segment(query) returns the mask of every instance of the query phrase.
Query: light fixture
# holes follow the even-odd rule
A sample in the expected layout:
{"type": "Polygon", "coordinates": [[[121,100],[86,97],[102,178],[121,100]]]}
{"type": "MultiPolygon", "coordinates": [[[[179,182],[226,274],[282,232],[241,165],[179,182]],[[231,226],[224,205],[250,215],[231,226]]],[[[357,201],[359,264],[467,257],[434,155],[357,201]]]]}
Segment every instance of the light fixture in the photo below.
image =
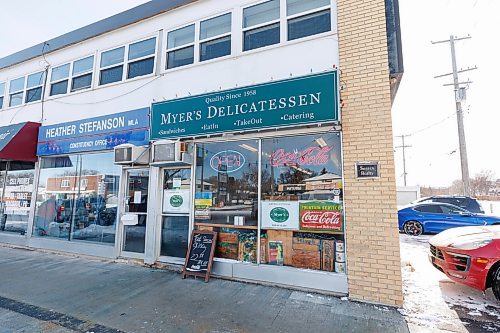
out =
{"type": "Polygon", "coordinates": [[[259,150],[254,147],[246,144],[240,144],[239,146],[243,148],[252,152],[256,152],[259,150]]]}
{"type": "Polygon", "coordinates": [[[315,138],[315,142],[322,148],[326,147],[327,145],[327,144],[323,138],[321,137],[316,139],[315,138]]]}

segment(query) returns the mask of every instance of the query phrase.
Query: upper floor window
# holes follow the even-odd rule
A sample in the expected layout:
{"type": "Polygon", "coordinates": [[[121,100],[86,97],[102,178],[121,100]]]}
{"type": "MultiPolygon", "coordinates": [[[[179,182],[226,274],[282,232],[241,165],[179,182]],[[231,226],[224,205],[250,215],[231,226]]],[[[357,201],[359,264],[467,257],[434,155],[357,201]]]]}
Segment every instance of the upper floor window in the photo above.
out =
{"type": "Polygon", "coordinates": [[[266,2],[249,7],[243,9],[243,50],[246,51],[280,43],[280,0],[271,0],[266,2]]]}
{"type": "Polygon", "coordinates": [[[124,80],[124,74],[126,74],[126,79],[152,74],[154,71],[156,47],[156,36],[148,39],[136,42],[101,53],[99,85],[103,85],[124,80]],[[125,53],[128,56],[125,58],[125,53]]]}
{"type": "Polygon", "coordinates": [[[195,29],[195,25],[191,23],[191,25],[169,32],[167,36],[167,69],[169,69],[187,65],[194,63],[194,49],[195,29]]]}
{"type": "Polygon", "coordinates": [[[88,57],[74,61],[72,71],[71,92],[80,90],[90,88],[92,84],[93,70],[94,60],[94,56],[88,56],[88,57]]]}
{"type": "Polygon", "coordinates": [[[292,40],[325,32],[330,31],[331,29],[331,19],[330,0],[311,0],[307,1],[299,0],[287,0],[287,16],[288,40],[292,40]]]}
{"type": "Polygon", "coordinates": [[[229,13],[200,22],[200,61],[204,61],[224,56],[231,54],[231,13],[229,13]]]}
{"type": "Polygon", "coordinates": [[[45,72],[44,71],[32,74],[27,76],[25,103],[41,100],[42,96],[45,76],[45,72]]]}
{"type": "Polygon", "coordinates": [[[69,179],[63,179],[61,182],[61,186],[59,187],[63,188],[67,188],[70,187],[70,183],[69,179]]]}
{"type": "Polygon", "coordinates": [[[127,74],[127,79],[150,74],[154,72],[155,55],[156,47],[156,37],[152,38],[131,44],[130,44],[128,52],[128,61],[129,59],[127,74]]]}
{"type": "Polygon", "coordinates": [[[10,81],[9,88],[9,107],[21,105],[23,102],[24,90],[25,82],[25,78],[23,75],[23,77],[10,81]]]}
{"type": "Polygon", "coordinates": [[[70,65],[69,63],[56,67],[52,68],[50,82],[51,80],[50,92],[50,96],[58,95],[62,94],[66,94],[68,90],[68,83],[69,77],[70,65]]]}
{"type": "Polygon", "coordinates": [[[3,105],[5,90],[5,83],[0,83],[0,111],[3,107],[3,105]]]}
{"type": "Polygon", "coordinates": [[[125,49],[125,45],[102,53],[101,55],[99,84],[102,85],[120,81],[123,79],[123,68],[125,49]]]}

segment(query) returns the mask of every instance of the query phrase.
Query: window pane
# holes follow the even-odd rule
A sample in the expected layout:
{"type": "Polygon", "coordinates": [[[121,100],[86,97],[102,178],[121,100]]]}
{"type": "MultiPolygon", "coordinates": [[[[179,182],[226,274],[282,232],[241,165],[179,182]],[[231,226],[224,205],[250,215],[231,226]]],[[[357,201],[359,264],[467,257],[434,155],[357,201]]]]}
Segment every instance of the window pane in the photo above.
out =
{"type": "Polygon", "coordinates": [[[27,88],[30,88],[43,85],[44,81],[44,72],[40,72],[38,73],[32,74],[28,76],[27,83],[27,88]]]}
{"type": "Polygon", "coordinates": [[[168,49],[177,47],[191,43],[195,42],[194,41],[195,26],[193,23],[192,25],[176,30],[172,31],[168,33],[167,47],[168,49]]]}
{"type": "MultiPolygon", "coordinates": [[[[28,220],[32,194],[34,187],[34,169],[29,170],[25,170],[7,171],[7,179],[5,184],[3,184],[3,178],[1,179],[0,184],[3,188],[0,188],[0,200],[3,198],[4,209],[2,213],[5,214],[0,217],[0,231],[13,232],[18,234],[25,235],[27,230],[28,220]],[[5,191],[2,197],[2,192],[5,185],[5,191]]],[[[0,172],[0,177],[4,177],[5,172],[0,172]]]]}
{"type": "Polygon", "coordinates": [[[57,81],[68,77],[69,76],[69,72],[70,64],[66,64],[61,66],[53,68],[52,71],[51,78],[51,82],[57,81]]]}
{"type": "Polygon", "coordinates": [[[105,67],[123,62],[124,58],[124,55],[125,47],[121,47],[105,52],[104,51],[101,55],[101,61],[100,65],[101,67],[105,67]]]}
{"type": "Polygon", "coordinates": [[[261,236],[261,252],[261,263],[279,266],[287,266],[341,273],[345,272],[343,197],[341,143],[340,133],[323,133],[323,134],[276,138],[262,140],[261,169],[261,236]]]}
{"type": "Polygon", "coordinates": [[[19,91],[24,90],[24,83],[25,78],[23,77],[10,81],[9,91],[10,93],[19,91]]]}
{"type": "Polygon", "coordinates": [[[327,10],[289,20],[288,23],[288,40],[292,40],[321,33],[326,32],[331,30],[331,23],[330,10],[327,10]]]}
{"type": "Polygon", "coordinates": [[[154,67],[154,57],[150,58],[133,62],[128,64],[128,71],[127,78],[130,79],[139,76],[141,76],[153,73],[154,67]]]}
{"type": "Polygon", "coordinates": [[[115,67],[100,71],[100,79],[99,84],[102,85],[111,83],[121,81],[123,76],[123,66],[119,66],[115,67]]]}
{"type": "Polygon", "coordinates": [[[205,39],[217,36],[223,34],[231,32],[231,13],[223,15],[207,20],[200,22],[200,39],[205,39]]]}
{"type": "Polygon", "coordinates": [[[272,0],[267,2],[250,7],[244,9],[243,14],[243,28],[249,27],[267,22],[274,20],[279,19],[280,15],[280,0],[272,0]]]}
{"type": "Polygon", "coordinates": [[[50,96],[52,96],[62,94],[66,94],[67,92],[68,84],[68,80],[66,80],[53,84],[51,84],[50,96]]]}
{"type": "Polygon", "coordinates": [[[14,106],[21,105],[23,101],[23,97],[24,93],[22,92],[15,94],[11,94],[10,97],[10,101],[9,106],[14,106]]]}
{"type": "Polygon", "coordinates": [[[71,92],[87,88],[90,88],[92,83],[92,73],[88,74],[73,78],[72,81],[71,92]]]}
{"type": "Polygon", "coordinates": [[[91,71],[93,67],[94,56],[90,56],[83,59],[78,60],[73,63],[73,75],[76,75],[80,73],[91,71]]]}
{"type": "Polygon", "coordinates": [[[192,47],[189,47],[170,52],[168,52],[167,57],[167,69],[169,69],[186,65],[191,64],[194,62],[194,46],[190,46],[192,47]]]}
{"type": "Polygon", "coordinates": [[[219,232],[216,253],[216,257],[252,262],[256,262],[255,250],[245,255],[239,253],[240,244],[245,244],[245,247],[257,249],[258,189],[258,161],[259,157],[257,140],[244,140],[246,141],[210,143],[197,145],[197,155],[199,160],[196,170],[195,217],[195,224],[197,228],[209,228],[219,232]]]}
{"type": "Polygon", "coordinates": [[[231,37],[229,36],[203,43],[201,43],[200,48],[200,61],[204,61],[224,56],[231,54],[231,37]]]}
{"type": "Polygon", "coordinates": [[[3,98],[3,96],[1,97],[0,98],[0,109],[4,108],[3,107],[4,96],[3,98]]]}
{"type": "Polygon", "coordinates": [[[153,54],[155,53],[156,43],[156,38],[150,38],[150,39],[139,42],[132,44],[130,44],[129,49],[128,59],[130,60],[142,57],[153,54]]]}
{"type": "Polygon", "coordinates": [[[280,28],[279,23],[244,32],[244,51],[246,51],[270,45],[277,44],[280,42],[280,28]]]}
{"type": "Polygon", "coordinates": [[[0,96],[4,96],[5,90],[5,83],[0,83],[0,96]]]}
{"type": "Polygon", "coordinates": [[[25,102],[27,103],[36,101],[41,100],[42,92],[42,87],[38,87],[27,91],[26,95],[26,99],[25,102]]]}
{"type": "Polygon", "coordinates": [[[74,155],[59,157],[42,158],[33,231],[34,237],[50,237],[68,240],[89,241],[113,245],[115,240],[115,229],[118,201],[118,189],[121,169],[113,164],[113,153],[106,153],[74,155]]]}
{"type": "Polygon", "coordinates": [[[310,0],[306,1],[300,0],[287,0],[287,16],[292,15],[300,13],[306,11],[325,6],[330,5],[330,0],[310,0]]]}

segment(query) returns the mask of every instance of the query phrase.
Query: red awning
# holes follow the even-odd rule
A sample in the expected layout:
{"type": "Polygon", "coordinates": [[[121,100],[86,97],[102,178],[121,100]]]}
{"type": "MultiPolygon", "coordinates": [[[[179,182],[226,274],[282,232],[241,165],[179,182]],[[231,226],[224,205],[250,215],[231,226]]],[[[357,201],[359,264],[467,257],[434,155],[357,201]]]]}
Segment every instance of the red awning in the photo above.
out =
{"type": "Polygon", "coordinates": [[[21,161],[35,162],[37,159],[36,152],[38,136],[39,123],[30,122],[23,123],[0,127],[0,160],[21,161]]]}

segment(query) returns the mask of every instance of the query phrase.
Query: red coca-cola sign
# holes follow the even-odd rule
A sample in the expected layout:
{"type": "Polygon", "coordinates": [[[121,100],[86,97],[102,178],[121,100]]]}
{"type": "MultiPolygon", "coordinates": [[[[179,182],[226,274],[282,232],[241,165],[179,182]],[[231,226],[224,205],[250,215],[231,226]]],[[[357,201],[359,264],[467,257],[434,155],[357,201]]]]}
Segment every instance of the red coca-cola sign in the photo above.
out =
{"type": "Polygon", "coordinates": [[[300,230],[313,230],[336,231],[343,231],[343,222],[342,205],[337,203],[326,201],[307,201],[299,203],[300,225],[300,230]]]}
{"type": "Polygon", "coordinates": [[[273,152],[270,158],[270,164],[275,167],[282,166],[291,166],[324,165],[328,164],[329,157],[329,153],[332,149],[332,147],[326,146],[321,148],[321,147],[312,146],[304,149],[300,151],[297,150],[290,152],[285,151],[285,149],[279,149],[273,152]]]}

